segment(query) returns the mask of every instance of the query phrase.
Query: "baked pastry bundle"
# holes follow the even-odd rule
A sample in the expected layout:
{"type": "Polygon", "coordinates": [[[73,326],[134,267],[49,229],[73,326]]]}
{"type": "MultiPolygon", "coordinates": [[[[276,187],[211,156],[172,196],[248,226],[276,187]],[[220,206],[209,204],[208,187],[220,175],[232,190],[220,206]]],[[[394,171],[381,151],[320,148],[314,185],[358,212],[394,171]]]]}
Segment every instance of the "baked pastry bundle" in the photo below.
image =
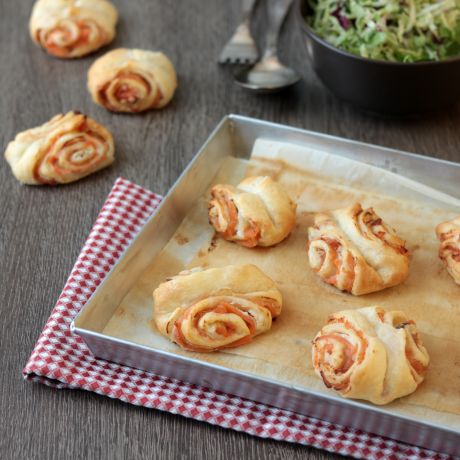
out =
{"type": "Polygon", "coordinates": [[[208,352],[235,347],[248,343],[257,335],[269,330],[272,324],[272,319],[280,314],[282,306],[281,294],[273,281],[254,265],[242,265],[219,268],[199,269],[182,272],[160,285],[153,293],[154,303],[154,322],[161,333],[186,350],[201,352],[208,352]]]}
{"type": "Polygon", "coordinates": [[[294,228],[296,220],[296,205],[280,185],[268,176],[248,177],[237,186],[219,184],[213,187],[211,191],[212,198],[209,204],[209,220],[220,236],[227,240],[236,242],[246,247],[265,246],[272,246],[284,240],[294,228]]]}
{"type": "MultiPolygon", "coordinates": [[[[281,314],[282,296],[275,283],[253,264],[204,269],[200,268],[182,272],[163,283],[153,293],[154,321],[159,332],[184,349],[196,352],[208,352],[237,347],[251,342],[255,336],[270,330],[273,319],[281,314]]],[[[376,404],[385,404],[413,392],[423,380],[429,361],[429,356],[420,339],[414,322],[399,311],[386,312],[382,307],[368,307],[334,313],[313,340],[312,357],[315,370],[327,387],[335,390],[345,397],[368,400],[376,404]]],[[[371,293],[403,282],[409,273],[409,255],[404,242],[371,208],[363,210],[359,203],[346,208],[316,215],[313,226],[308,229],[308,259],[313,270],[327,283],[354,295],[371,293]]],[[[114,159],[114,145],[111,133],[95,121],[76,111],[55,117],[44,125],[19,133],[8,146],[5,155],[17,179],[28,184],[59,184],[75,181],[112,163],[114,159]]],[[[246,178],[237,186],[219,184],[212,188],[208,211],[209,221],[221,237],[249,248],[274,246],[284,240],[292,231],[296,222],[296,205],[279,184],[268,176],[246,178]]],[[[88,72],[88,89],[95,103],[113,112],[136,113],[164,107],[172,100],[177,86],[177,74],[169,58],[160,52],[121,48],[109,52],[94,62],[88,72]]],[[[118,16],[116,9],[109,0],[36,0],[29,25],[31,38],[51,55],[61,58],[77,58],[95,51],[113,40],[118,16]]],[[[456,283],[460,285],[460,217],[435,228],[441,243],[439,254],[456,283]]]]}
{"type": "Polygon", "coordinates": [[[354,295],[360,295],[381,290],[388,287],[397,285],[406,279],[409,269],[409,254],[405,246],[405,241],[399,238],[393,230],[370,208],[363,210],[359,203],[346,208],[326,213],[315,214],[314,225],[308,229],[308,256],[311,267],[325,282],[354,295]]]}
{"type": "Polygon", "coordinates": [[[400,311],[386,311],[382,308],[374,306],[355,310],[341,311],[330,316],[327,323],[316,336],[313,341],[312,358],[315,371],[323,380],[326,386],[337,391],[346,398],[363,399],[379,405],[386,404],[396,399],[414,392],[423,380],[429,361],[429,356],[421,341],[416,328],[415,322],[409,319],[400,311]]]}
{"type": "Polygon", "coordinates": [[[93,63],[88,73],[88,88],[94,102],[109,110],[117,112],[136,113],[151,109],[157,109],[166,106],[171,100],[177,86],[177,76],[173,65],[167,56],[162,53],[137,49],[117,49],[107,53],[93,63]]]}
{"type": "Polygon", "coordinates": [[[63,184],[75,181],[107,166],[114,161],[114,144],[112,135],[107,129],[92,119],[80,113],[71,111],[64,115],[59,114],[43,125],[17,134],[15,140],[9,143],[4,156],[9,163],[16,178],[23,183],[34,185],[47,185],[63,184]]]}
{"type": "Polygon", "coordinates": [[[445,264],[449,274],[451,275],[455,282],[460,285],[460,216],[452,220],[439,224],[436,228],[436,235],[440,241],[439,256],[445,264]]]}
{"type": "Polygon", "coordinates": [[[117,10],[109,0],[38,0],[34,5],[29,25],[30,34],[33,40],[51,55],[61,58],[78,58],[93,52],[112,41],[116,33],[115,28],[118,17],[117,10]]]}

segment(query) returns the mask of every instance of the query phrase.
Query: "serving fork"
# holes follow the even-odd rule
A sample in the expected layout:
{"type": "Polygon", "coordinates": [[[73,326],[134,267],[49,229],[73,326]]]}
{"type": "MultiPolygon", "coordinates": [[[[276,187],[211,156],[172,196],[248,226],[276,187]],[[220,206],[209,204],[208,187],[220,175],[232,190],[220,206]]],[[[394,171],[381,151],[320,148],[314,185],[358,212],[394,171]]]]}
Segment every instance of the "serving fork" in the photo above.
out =
{"type": "Polygon", "coordinates": [[[233,35],[223,49],[219,57],[218,62],[221,64],[253,64],[257,61],[259,56],[257,46],[251,34],[250,27],[250,20],[257,0],[242,0],[242,17],[241,22],[236,29],[233,35]]]}

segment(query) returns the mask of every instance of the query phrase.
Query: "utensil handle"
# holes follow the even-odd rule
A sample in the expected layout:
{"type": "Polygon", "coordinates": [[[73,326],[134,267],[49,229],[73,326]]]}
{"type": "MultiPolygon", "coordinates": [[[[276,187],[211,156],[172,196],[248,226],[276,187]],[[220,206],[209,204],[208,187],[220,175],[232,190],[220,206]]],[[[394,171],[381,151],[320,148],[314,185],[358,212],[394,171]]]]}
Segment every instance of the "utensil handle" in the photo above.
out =
{"type": "Polygon", "coordinates": [[[241,22],[246,24],[249,25],[252,13],[257,2],[257,0],[242,0],[242,11],[241,16],[242,14],[241,22]]]}
{"type": "Polygon", "coordinates": [[[268,28],[266,42],[266,47],[263,59],[277,56],[278,48],[278,41],[281,27],[294,0],[268,0],[268,28]]]}

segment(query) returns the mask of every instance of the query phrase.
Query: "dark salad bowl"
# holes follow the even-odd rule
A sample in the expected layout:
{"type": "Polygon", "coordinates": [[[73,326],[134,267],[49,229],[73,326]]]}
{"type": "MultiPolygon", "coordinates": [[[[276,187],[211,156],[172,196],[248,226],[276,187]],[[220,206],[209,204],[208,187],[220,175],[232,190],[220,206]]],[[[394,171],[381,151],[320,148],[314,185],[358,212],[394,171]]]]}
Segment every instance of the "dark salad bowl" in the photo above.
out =
{"type": "Polygon", "coordinates": [[[412,63],[404,63],[367,59],[336,48],[318,36],[304,20],[311,12],[305,0],[298,0],[295,15],[307,48],[307,52],[316,74],[330,91],[340,98],[360,108],[370,112],[387,115],[417,115],[425,112],[439,110],[452,105],[460,100],[460,56],[439,61],[412,63]]]}

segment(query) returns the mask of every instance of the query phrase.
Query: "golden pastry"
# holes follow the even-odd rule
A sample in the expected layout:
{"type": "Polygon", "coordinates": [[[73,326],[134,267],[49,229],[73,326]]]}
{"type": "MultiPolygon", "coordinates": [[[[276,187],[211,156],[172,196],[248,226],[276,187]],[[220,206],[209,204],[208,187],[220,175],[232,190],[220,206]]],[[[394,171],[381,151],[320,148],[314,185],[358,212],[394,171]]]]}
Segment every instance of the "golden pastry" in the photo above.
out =
{"type": "Polygon", "coordinates": [[[372,208],[363,210],[360,204],[355,204],[348,208],[337,210],[330,213],[320,213],[315,215],[314,226],[308,229],[309,242],[308,247],[309,262],[312,268],[325,282],[354,295],[360,295],[381,290],[385,288],[399,284],[406,279],[409,269],[409,254],[402,239],[378,217],[372,208]]]}
{"type": "Polygon", "coordinates": [[[111,111],[133,113],[162,108],[170,102],[177,86],[177,77],[173,64],[163,53],[136,49],[117,49],[107,53],[93,63],[88,73],[88,88],[95,103],[100,105],[111,111]]]}
{"type": "Polygon", "coordinates": [[[449,273],[457,284],[460,284],[460,216],[450,221],[439,224],[436,228],[436,234],[441,243],[439,250],[439,256],[444,262],[449,273]]]}
{"type": "Polygon", "coordinates": [[[19,133],[13,141],[9,143],[5,153],[5,157],[17,179],[23,183],[35,185],[52,185],[73,182],[111,164],[114,159],[114,145],[111,133],[97,122],[78,112],[69,112],[64,115],[57,115],[44,125],[19,133]]]}
{"type": "Polygon", "coordinates": [[[213,187],[211,191],[212,198],[209,204],[209,220],[220,236],[227,240],[236,242],[246,247],[263,246],[272,246],[284,240],[294,228],[296,219],[296,206],[280,185],[268,176],[260,176],[246,178],[237,187],[219,184],[213,187]]]}
{"type": "Polygon", "coordinates": [[[253,337],[270,329],[274,318],[280,314],[282,305],[282,297],[274,282],[254,265],[240,265],[221,268],[199,269],[182,272],[160,285],[153,293],[154,303],[154,321],[159,331],[186,350],[201,352],[207,352],[236,347],[251,342],[253,337]]]}
{"type": "Polygon", "coordinates": [[[368,307],[355,310],[341,311],[330,316],[327,323],[313,340],[312,359],[316,373],[322,378],[326,386],[335,390],[347,398],[367,400],[379,405],[386,404],[396,399],[414,392],[423,380],[429,361],[429,356],[420,339],[414,321],[408,319],[402,311],[387,312],[381,307],[368,307]]]}
{"type": "Polygon", "coordinates": [[[30,34],[33,40],[51,55],[61,58],[77,58],[88,54],[111,42],[115,36],[115,28],[118,16],[117,10],[109,0],[39,0],[34,4],[29,26],[30,34]]]}

